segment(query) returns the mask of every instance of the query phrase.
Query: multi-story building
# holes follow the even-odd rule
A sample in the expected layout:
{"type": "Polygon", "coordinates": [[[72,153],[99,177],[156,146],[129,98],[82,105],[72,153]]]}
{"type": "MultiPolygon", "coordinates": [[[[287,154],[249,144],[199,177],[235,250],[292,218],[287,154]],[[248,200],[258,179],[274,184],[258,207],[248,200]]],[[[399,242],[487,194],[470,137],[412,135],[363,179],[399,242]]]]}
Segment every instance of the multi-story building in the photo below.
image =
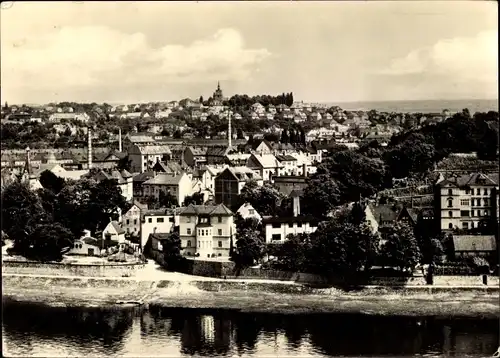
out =
{"type": "Polygon", "coordinates": [[[293,199],[293,217],[264,217],[262,221],[263,226],[265,229],[265,243],[279,244],[283,243],[287,238],[287,236],[291,234],[295,235],[300,234],[309,234],[316,231],[318,224],[317,219],[309,216],[303,216],[300,212],[300,192],[292,192],[291,196],[293,199]]]}
{"type": "Polygon", "coordinates": [[[263,181],[261,177],[248,167],[228,167],[215,177],[214,184],[215,189],[214,192],[215,203],[221,203],[235,210],[237,209],[236,205],[240,204],[239,197],[242,189],[248,181],[255,180],[258,185],[263,185],[263,181]]]}
{"type": "Polygon", "coordinates": [[[171,155],[171,151],[168,145],[148,145],[134,144],[129,148],[128,153],[129,158],[131,162],[131,170],[135,173],[141,173],[148,170],[151,170],[155,164],[159,161],[163,161],[171,155]]]}
{"type": "Polygon", "coordinates": [[[247,167],[253,170],[257,174],[265,181],[270,181],[273,176],[278,176],[282,166],[278,160],[274,155],[270,154],[266,154],[260,155],[256,154],[252,154],[247,161],[247,167]]]}
{"type": "Polygon", "coordinates": [[[170,192],[178,201],[179,206],[183,205],[185,197],[192,194],[192,182],[186,173],[171,174],[167,173],[160,173],[153,178],[148,180],[142,184],[143,188],[143,195],[147,197],[154,197],[159,200],[159,195],[162,191],[165,193],[170,192]]]}
{"type": "Polygon", "coordinates": [[[179,226],[179,212],[183,209],[181,208],[173,209],[167,208],[166,209],[150,210],[143,212],[143,218],[142,218],[140,234],[141,240],[141,247],[144,248],[151,234],[166,234],[171,233],[175,226],[179,226]]]}
{"type": "Polygon", "coordinates": [[[122,195],[127,201],[132,200],[133,196],[133,177],[130,173],[125,170],[120,171],[116,170],[108,169],[101,169],[96,171],[92,171],[87,174],[83,175],[84,178],[92,179],[97,181],[108,180],[113,180],[120,189],[122,195]]]}
{"type": "Polygon", "coordinates": [[[228,257],[233,237],[236,232],[233,219],[233,212],[224,205],[220,204],[218,205],[190,205],[180,212],[179,229],[181,244],[181,251],[183,255],[190,256],[199,256],[200,258],[221,257],[228,257]]]}
{"type": "Polygon", "coordinates": [[[460,229],[467,230],[489,225],[493,222],[498,222],[498,173],[486,175],[481,173],[473,173],[469,174],[449,177],[438,182],[436,188],[436,216],[440,221],[440,226],[441,230],[447,230],[460,229]]]}
{"type": "Polygon", "coordinates": [[[141,225],[141,219],[142,215],[147,209],[147,205],[138,202],[134,202],[126,212],[122,216],[121,221],[121,225],[127,234],[137,235],[136,236],[140,235],[141,225]]]}

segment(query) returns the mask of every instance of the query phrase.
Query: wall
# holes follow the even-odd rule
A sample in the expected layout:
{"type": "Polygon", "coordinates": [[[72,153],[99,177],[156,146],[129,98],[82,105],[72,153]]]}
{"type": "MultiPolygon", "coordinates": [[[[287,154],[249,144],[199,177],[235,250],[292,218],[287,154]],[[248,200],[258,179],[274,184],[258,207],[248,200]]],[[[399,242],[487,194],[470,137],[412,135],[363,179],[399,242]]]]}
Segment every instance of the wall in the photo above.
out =
{"type": "Polygon", "coordinates": [[[107,277],[126,277],[135,276],[137,272],[145,267],[145,264],[108,264],[104,265],[90,264],[83,265],[79,264],[49,263],[29,262],[3,261],[2,266],[2,273],[19,274],[44,275],[67,276],[107,277]]]}

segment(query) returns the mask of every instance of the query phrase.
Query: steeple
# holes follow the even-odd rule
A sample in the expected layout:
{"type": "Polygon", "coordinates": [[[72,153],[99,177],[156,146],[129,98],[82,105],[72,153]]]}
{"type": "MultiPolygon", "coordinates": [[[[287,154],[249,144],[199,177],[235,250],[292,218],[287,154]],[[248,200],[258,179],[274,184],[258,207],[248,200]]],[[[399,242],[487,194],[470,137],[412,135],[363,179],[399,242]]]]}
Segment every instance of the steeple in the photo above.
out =
{"type": "Polygon", "coordinates": [[[232,136],[231,119],[231,114],[229,114],[228,117],[228,148],[231,148],[232,146],[232,136]]]}
{"type": "Polygon", "coordinates": [[[220,91],[220,81],[218,81],[217,90],[220,91]]]}

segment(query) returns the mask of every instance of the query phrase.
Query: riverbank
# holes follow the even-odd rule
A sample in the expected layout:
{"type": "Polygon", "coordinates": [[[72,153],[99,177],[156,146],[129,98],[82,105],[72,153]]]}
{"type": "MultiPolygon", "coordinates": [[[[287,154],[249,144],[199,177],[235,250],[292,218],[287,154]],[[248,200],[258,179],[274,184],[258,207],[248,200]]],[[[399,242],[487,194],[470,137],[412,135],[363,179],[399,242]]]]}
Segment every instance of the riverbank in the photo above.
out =
{"type": "Polygon", "coordinates": [[[450,287],[435,286],[431,288],[423,286],[396,288],[370,286],[359,290],[347,292],[334,288],[319,288],[288,282],[265,282],[253,280],[195,280],[188,281],[150,280],[127,278],[98,278],[16,275],[4,274],[2,278],[3,300],[37,302],[53,306],[115,306],[119,302],[138,302],[144,305],[156,305],[168,308],[224,309],[253,312],[296,313],[343,313],[362,312],[371,314],[421,316],[466,316],[499,317],[499,287],[464,286],[450,287]]]}

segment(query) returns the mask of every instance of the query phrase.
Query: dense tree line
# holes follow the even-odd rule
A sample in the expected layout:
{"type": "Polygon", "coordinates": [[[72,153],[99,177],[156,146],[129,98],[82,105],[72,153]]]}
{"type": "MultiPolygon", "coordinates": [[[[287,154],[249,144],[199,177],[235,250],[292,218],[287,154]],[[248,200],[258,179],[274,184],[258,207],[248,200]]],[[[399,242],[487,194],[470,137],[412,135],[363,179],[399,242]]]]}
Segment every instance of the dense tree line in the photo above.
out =
{"type": "Polygon", "coordinates": [[[61,250],[72,245],[73,239],[79,239],[85,229],[95,233],[103,230],[110,220],[118,218],[118,210],[124,208],[125,202],[120,190],[112,179],[96,182],[91,180],[71,181],[67,182],[48,171],[42,173],[40,181],[44,187],[35,192],[29,189],[25,183],[16,181],[4,188],[1,195],[2,205],[1,211],[2,229],[14,243],[13,252],[30,258],[42,260],[57,260],[62,258],[61,250]]]}
{"type": "Polygon", "coordinates": [[[275,96],[267,95],[259,95],[251,97],[247,95],[234,95],[224,104],[234,107],[239,107],[247,109],[251,107],[253,104],[258,103],[266,107],[270,105],[279,106],[277,105],[283,104],[289,106],[293,104],[294,100],[292,91],[289,93],[283,93],[280,95],[275,96]]]}

